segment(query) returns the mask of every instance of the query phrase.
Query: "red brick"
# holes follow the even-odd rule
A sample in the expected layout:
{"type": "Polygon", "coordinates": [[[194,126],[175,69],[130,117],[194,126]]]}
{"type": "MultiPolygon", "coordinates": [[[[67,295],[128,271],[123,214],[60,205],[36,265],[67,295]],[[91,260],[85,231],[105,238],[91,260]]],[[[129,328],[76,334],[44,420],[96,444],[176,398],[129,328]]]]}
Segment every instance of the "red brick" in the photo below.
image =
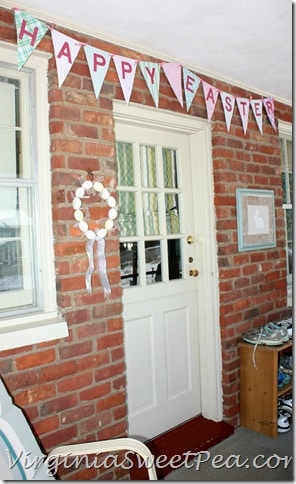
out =
{"type": "Polygon", "coordinates": [[[42,365],[46,365],[55,361],[56,355],[55,347],[47,350],[21,356],[15,358],[15,366],[18,371],[34,367],[39,367],[42,365]]]}

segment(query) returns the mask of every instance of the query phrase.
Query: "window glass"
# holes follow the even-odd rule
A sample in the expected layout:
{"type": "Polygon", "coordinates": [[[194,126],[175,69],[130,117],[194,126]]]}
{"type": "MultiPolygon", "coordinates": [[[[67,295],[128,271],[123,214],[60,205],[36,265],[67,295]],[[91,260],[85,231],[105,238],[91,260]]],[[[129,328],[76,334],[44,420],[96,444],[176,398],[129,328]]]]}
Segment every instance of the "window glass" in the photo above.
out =
{"type": "Polygon", "coordinates": [[[155,148],[150,146],[146,146],[140,145],[140,152],[141,168],[142,186],[147,187],[156,188],[157,184],[156,161],[155,148]]]}
{"type": "Polygon", "coordinates": [[[121,141],[117,142],[117,152],[119,176],[118,196],[119,204],[119,215],[122,287],[128,287],[136,285],[148,285],[182,278],[182,263],[179,204],[182,191],[179,186],[177,154],[175,149],[159,146],[148,145],[137,141],[132,144],[121,141]]]}
{"type": "Polygon", "coordinates": [[[117,150],[118,168],[118,184],[124,186],[134,186],[134,169],[133,164],[132,143],[116,143],[117,150]]]}
{"type": "Polygon", "coordinates": [[[292,218],[293,214],[292,210],[293,190],[292,158],[293,155],[292,150],[292,141],[290,136],[281,134],[281,155],[282,177],[283,201],[283,206],[285,219],[286,237],[287,266],[288,280],[288,290],[292,283],[292,270],[293,266],[292,261],[293,233],[293,220],[292,218]]]}
{"type": "Polygon", "coordinates": [[[1,104],[0,117],[0,141],[1,145],[0,156],[0,314],[3,315],[35,309],[40,309],[40,300],[37,289],[39,286],[37,265],[39,264],[37,247],[36,222],[37,179],[32,177],[34,162],[33,151],[30,145],[31,136],[28,129],[34,125],[33,111],[28,103],[30,99],[30,75],[24,72],[18,75],[19,79],[14,78],[11,70],[11,76],[4,75],[8,70],[0,67],[0,100],[1,104]],[[24,143],[24,136],[28,138],[24,143]]]}
{"type": "Polygon", "coordinates": [[[133,242],[128,243],[120,243],[120,249],[121,271],[121,275],[122,287],[127,287],[137,285],[138,281],[138,252],[137,243],[133,242]]]}
{"type": "Polygon", "coordinates": [[[135,193],[131,192],[119,191],[118,197],[120,210],[118,216],[118,222],[120,230],[121,235],[126,237],[136,235],[137,231],[136,218],[135,197],[135,193]]]}
{"type": "Polygon", "coordinates": [[[158,202],[157,193],[143,193],[143,209],[144,231],[145,235],[159,235],[159,223],[158,202]]]}

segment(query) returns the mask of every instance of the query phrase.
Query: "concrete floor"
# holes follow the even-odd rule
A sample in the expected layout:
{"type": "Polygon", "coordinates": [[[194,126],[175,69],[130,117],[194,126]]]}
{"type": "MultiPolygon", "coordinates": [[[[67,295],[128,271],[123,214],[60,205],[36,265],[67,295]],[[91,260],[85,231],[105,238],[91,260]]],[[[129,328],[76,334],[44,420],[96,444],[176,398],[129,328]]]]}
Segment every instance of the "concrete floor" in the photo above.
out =
{"type": "Polygon", "coordinates": [[[198,481],[294,481],[293,444],[293,429],[286,433],[280,435],[275,439],[247,429],[243,427],[240,427],[235,430],[234,434],[210,449],[197,455],[191,460],[180,468],[173,471],[165,477],[165,480],[198,481]]]}

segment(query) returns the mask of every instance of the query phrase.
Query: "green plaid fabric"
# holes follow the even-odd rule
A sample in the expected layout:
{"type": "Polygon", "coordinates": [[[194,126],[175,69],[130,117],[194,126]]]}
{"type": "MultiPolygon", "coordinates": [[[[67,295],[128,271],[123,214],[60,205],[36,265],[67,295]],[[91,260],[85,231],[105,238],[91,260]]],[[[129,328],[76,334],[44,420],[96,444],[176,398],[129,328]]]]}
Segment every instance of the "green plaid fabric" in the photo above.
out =
{"type": "Polygon", "coordinates": [[[116,146],[118,165],[118,185],[129,187],[130,186],[134,186],[134,176],[133,161],[132,144],[130,143],[116,142],[116,146]]]}
{"type": "Polygon", "coordinates": [[[156,164],[156,158],[155,147],[151,146],[147,146],[141,145],[140,150],[141,169],[142,185],[144,187],[155,188],[157,187],[156,164]]]}
{"type": "Polygon", "coordinates": [[[46,33],[48,29],[47,25],[25,12],[19,10],[15,10],[15,21],[17,34],[18,56],[18,69],[20,70],[46,33]]]}

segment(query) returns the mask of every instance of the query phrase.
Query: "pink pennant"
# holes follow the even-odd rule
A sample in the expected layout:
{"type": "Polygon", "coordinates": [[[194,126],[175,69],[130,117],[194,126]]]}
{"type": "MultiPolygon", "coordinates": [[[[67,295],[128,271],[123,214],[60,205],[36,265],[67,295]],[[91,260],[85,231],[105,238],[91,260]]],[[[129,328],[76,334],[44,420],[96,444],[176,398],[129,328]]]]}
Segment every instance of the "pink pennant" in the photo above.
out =
{"type": "Polygon", "coordinates": [[[77,41],[53,29],[51,31],[52,37],[57,68],[59,87],[61,87],[73,64],[77,56],[81,46],[77,41]]]}
{"type": "Polygon", "coordinates": [[[274,98],[270,97],[268,98],[263,99],[263,103],[268,117],[272,126],[277,133],[277,131],[274,115],[274,98]]]}
{"type": "Polygon", "coordinates": [[[182,86],[182,66],[178,63],[161,63],[162,67],[171,87],[173,90],[181,106],[183,107],[182,86]]]}
{"type": "Polygon", "coordinates": [[[136,70],[137,64],[137,60],[132,59],[116,55],[113,57],[114,61],[117,72],[121,85],[126,103],[128,104],[129,102],[133,86],[136,70]]]}
{"type": "Polygon", "coordinates": [[[217,89],[206,82],[202,81],[204,96],[206,104],[208,120],[210,122],[213,115],[216,104],[218,97],[219,92],[218,89],[217,89]]]}
{"type": "Polygon", "coordinates": [[[262,101],[261,99],[257,99],[255,100],[251,99],[250,101],[253,113],[258,127],[262,135],[262,101]]]}
{"type": "Polygon", "coordinates": [[[248,123],[249,107],[250,103],[249,99],[245,98],[237,97],[239,98],[236,98],[237,103],[241,118],[244,132],[244,134],[246,134],[248,123]]]}
{"type": "Polygon", "coordinates": [[[228,132],[229,132],[231,122],[234,110],[235,104],[235,98],[234,96],[224,92],[220,92],[220,94],[224,111],[225,119],[228,132]]]}

